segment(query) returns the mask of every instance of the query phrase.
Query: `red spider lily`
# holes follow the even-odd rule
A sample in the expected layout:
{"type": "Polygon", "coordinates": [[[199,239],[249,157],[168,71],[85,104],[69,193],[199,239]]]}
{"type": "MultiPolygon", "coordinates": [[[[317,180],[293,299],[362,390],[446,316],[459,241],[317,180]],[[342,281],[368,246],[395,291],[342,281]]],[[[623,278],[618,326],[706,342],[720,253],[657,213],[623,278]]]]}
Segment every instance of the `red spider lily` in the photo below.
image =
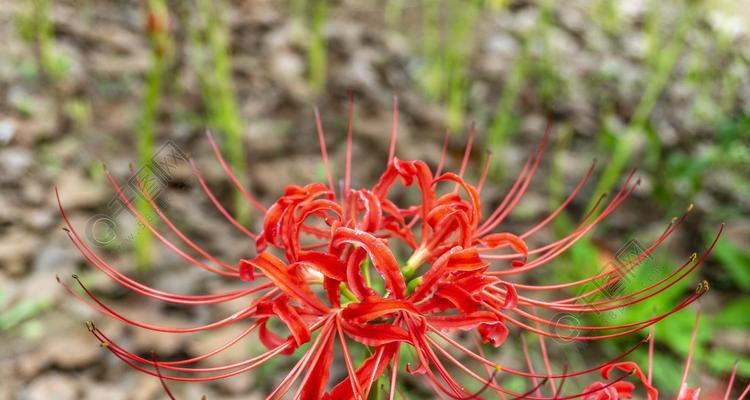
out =
{"type": "MultiPolygon", "coordinates": [[[[600,369],[601,376],[608,381],[610,373],[615,368],[637,376],[646,392],[648,400],[654,400],[658,399],[659,392],[652,384],[654,344],[654,330],[652,325],[649,337],[648,372],[646,376],[637,364],[632,362],[622,362],[608,365],[600,369]]],[[[585,400],[627,400],[632,399],[636,385],[629,382],[616,382],[606,388],[603,382],[595,382],[588,386],[588,391],[600,390],[586,397],[585,400]]],[[[687,379],[691,364],[696,342],[697,333],[700,321],[701,312],[699,308],[696,316],[687,359],[684,366],[678,394],[676,400],[700,400],[701,388],[690,388],[687,384],[687,379]]],[[[735,363],[726,387],[722,393],[712,393],[706,398],[728,400],[731,393],[736,374],[737,363],[735,363]]],[[[737,399],[743,400],[750,390],[749,383],[737,399]]],[[[698,290],[706,290],[708,285],[704,280],[698,290]]]]}
{"type": "MultiPolygon", "coordinates": [[[[60,204],[70,240],[93,266],[127,288],[154,299],[182,305],[209,305],[252,296],[247,305],[231,316],[203,326],[180,328],[152,325],[131,320],[104,304],[77,279],[85,296],[64,284],[68,291],[106,315],[138,327],[162,332],[181,333],[209,330],[232,324],[244,324],[248,329],[227,344],[202,356],[176,361],[147,360],[123,348],[91,323],[88,328],[112,353],[133,368],[169,381],[208,381],[233,376],[258,367],[274,357],[302,352],[300,358],[268,398],[283,398],[297,383],[296,399],[367,399],[377,379],[389,380],[389,398],[394,399],[402,349],[412,354],[404,373],[422,376],[440,398],[479,399],[488,390],[502,398],[565,399],[628,391],[627,371],[606,383],[569,396],[560,394],[565,379],[599,371],[623,370],[621,360],[638,346],[607,362],[584,370],[552,374],[545,354],[546,374],[499,366],[486,355],[480,341],[500,348],[513,326],[540,336],[585,341],[613,338],[634,333],[688,306],[706,292],[700,289],[663,314],[635,323],[604,326],[572,326],[539,317],[540,311],[588,313],[623,308],[665,291],[698,267],[714,246],[699,257],[694,255],[669,276],[634,292],[597,301],[585,301],[621,279],[623,271],[607,271],[579,281],[543,286],[514,283],[512,277],[547,265],[614,211],[638,185],[632,173],[606,205],[602,196],[567,237],[532,249],[525,241],[559,215],[573,200],[592,173],[594,165],[566,199],[550,215],[523,233],[504,232],[499,226],[523,197],[540,163],[550,130],[537,151],[532,152],[506,197],[485,218],[480,197],[490,162],[486,163],[477,185],[463,178],[471,155],[474,133],[470,135],[459,172],[442,172],[447,145],[435,170],[422,161],[404,161],[395,157],[398,109],[395,105],[387,167],[377,183],[369,189],[351,188],[352,124],[353,105],[350,101],[344,176],[341,190],[337,192],[328,159],[321,119],[315,110],[315,120],[328,183],[291,186],[267,209],[246,190],[224,161],[212,137],[207,137],[217,158],[230,180],[263,216],[262,229],[256,233],[240,224],[219,202],[193,163],[194,175],[212,203],[229,222],[256,243],[257,256],[229,264],[214,257],[181,233],[152,199],[139,180],[140,189],[166,227],[183,243],[171,243],[137,212],[111,174],[106,174],[122,201],[146,228],[181,258],[215,274],[252,283],[246,289],[202,296],[181,295],[151,288],[129,278],[103,260],[76,232],[60,204]],[[250,359],[228,365],[207,368],[194,365],[231,347],[256,330],[267,351],[250,359]],[[576,296],[547,301],[529,295],[533,292],[550,292],[583,285],[598,279],[609,279],[608,284],[576,296]],[[534,388],[526,393],[517,393],[497,384],[497,373],[529,378],[534,388]],[[398,204],[391,192],[397,183],[419,190],[420,203],[407,206],[398,204]],[[329,387],[331,365],[338,345],[349,376],[329,387]],[[484,385],[481,393],[470,392],[453,376],[457,371],[484,385]],[[362,345],[371,355],[357,366],[351,358],[349,346],[362,345]],[[454,332],[466,331],[475,338],[476,351],[458,342],[454,332]],[[573,328],[588,334],[564,337],[554,332],[558,328],[573,328]],[[542,397],[539,387],[549,381],[553,397],[542,397]],[[475,372],[457,357],[481,364],[483,371],[475,372]],[[287,328],[288,336],[272,331],[272,320],[287,328]],[[400,263],[397,248],[409,249],[405,263],[400,263]]],[[[668,237],[685,220],[687,213],[672,221],[661,236],[637,258],[625,264],[629,271],[668,237]]]]}

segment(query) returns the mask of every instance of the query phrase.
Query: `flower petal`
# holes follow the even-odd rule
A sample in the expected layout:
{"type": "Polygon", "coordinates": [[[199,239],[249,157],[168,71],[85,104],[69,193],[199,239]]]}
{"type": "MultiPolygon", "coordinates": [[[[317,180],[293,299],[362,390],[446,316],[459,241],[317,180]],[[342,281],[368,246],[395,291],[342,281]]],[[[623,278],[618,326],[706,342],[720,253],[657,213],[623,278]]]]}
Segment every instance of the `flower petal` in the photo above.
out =
{"type": "Polygon", "coordinates": [[[458,330],[470,330],[475,328],[481,324],[490,324],[498,322],[498,317],[493,313],[485,311],[480,311],[462,315],[438,316],[432,316],[426,317],[426,321],[431,327],[447,332],[452,332],[458,330]]]}
{"type": "Polygon", "coordinates": [[[600,372],[603,378],[609,380],[609,375],[613,369],[618,369],[627,373],[634,373],[637,375],[647,392],[648,400],[658,400],[658,390],[653,386],[648,383],[648,380],[637,364],[633,362],[620,362],[618,363],[608,364],[600,369],[600,372]]]}
{"type": "MultiPolygon", "coordinates": [[[[288,342],[287,340],[282,338],[271,331],[266,326],[268,319],[269,318],[265,318],[261,323],[259,327],[258,335],[261,342],[270,350],[274,349],[283,344],[288,342]]],[[[290,345],[281,352],[281,354],[288,355],[293,354],[295,350],[294,346],[290,345]]]]}
{"type": "Polygon", "coordinates": [[[298,300],[303,304],[323,313],[327,313],[328,309],[315,295],[304,280],[297,274],[292,273],[293,269],[287,269],[282,261],[275,256],[267,252],[263,252],[253,259],[247,262],[251,264],[262,271],[274,284],[291,297],[298,300]]]}
{"type": "MultiPolygon", "coordinates": [[[[399,348],[399,343],[392,343],[384,346],[373,349],[374,354],[365,360],[361,366],[356,371],[357,378],[363,387],[369,387],[373,382],[369,379],[377,380],[382,374],[399,348]],[[382,353],[378,356],[382,350],[382,353]]],[[[352,390],[351,377],[347,377],[336,385],[331,391],[323,396],[323,400],[351,400],[355,398],[352,390]]]]}
{"type": "Polygon", "coordinates": [[[395,342],[409,342],[410,338],[408,332],[404,329],[400,327],[384,323],[372,324],[360,324],[350,323],[342,319],[342,326],[347,335],[354,340],[368,346],[379,346],[395,342]]]}
{"type": "Polygon", "coordinates": [[[485,343],[491,342],[494,347],[497,348],[504,342],[508,335],[508,329],[502,321],[497,321],[492,323],[486,323],[479,325],[478,330],[481,336],[484,344],[485,343]]]}
{"type": "Polygon", "coordinates": [[[363,324],[378,318],[391,315],[403,311],[416,315],[420,315],[410,302],[398,300],[385,299],[372,296],[359,303],[351,303],[342,311],[341,316],[350,322],[363,324]]]}
{"type": "Polygon", "coordinates": [[[321,273],[327,277],[340,281],[344,281],[346,278],[346,274],[345,267],[341,261],[332,254],[315,251],[307,251],[300,253],[299,262],[308,265],[321,273]]]}
{"type": "Polygon", "coordinates": [[[241,280],[250,282],[254,280],[254,269],[253,265],[246,260],[242,259],[239,264],[239,275],[241,280]]]}
{"type": "Polygon", "coordinates": [[[288,299],[284,296],[280,296],[273,304],[273,309],[280,320],[284,322],[290,331],[298,347],[310,340],[311,336],[309,329],[300,315],[294,307],[289,304],[288,299]]]}
{"type": "Polygon", "coordinates": [[[335,230],[333,237],[331,246],[335,248],[347,243],[361,246],[366,250],[373,262],[374,266],[383,277],[387,288],[397,298],[404,298],[406,290],[406,285],[396,260],[391,251],[381,238],[379,239],[369,233],[342,227],[335,230]]]}
{"type": "Polygon", "coordinates": [[[331,334],[322,347],[318,352],[315,364],[310,367],[313,371],[309,380],[305,382],[301,389],[299,399],[302,400],[316,400],[321,399],[326,388],[330,374],[330,366],[332,362],[334,353],[333,348],[335,335],[331,334]]]}

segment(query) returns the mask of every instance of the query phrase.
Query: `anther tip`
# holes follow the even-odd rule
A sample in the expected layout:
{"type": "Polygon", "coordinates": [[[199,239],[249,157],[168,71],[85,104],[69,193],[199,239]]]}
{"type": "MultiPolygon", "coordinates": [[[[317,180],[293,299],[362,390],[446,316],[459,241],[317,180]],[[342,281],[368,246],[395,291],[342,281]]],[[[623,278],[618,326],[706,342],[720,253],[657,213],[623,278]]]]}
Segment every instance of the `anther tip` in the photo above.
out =
{"type": "Polygon", "coordinates": [[[94,322],[90,320],[86,320],[88,321],[85,321],[85,325],[89,332],[93,332],[96,328],[96,326],[94,322]]]}
{"type": "Polygon", "coordinates": [[[687,208],[687,212],[690,213],[694,208],[694,204],[692,203],[691,202],[687,208]]]}
{"type": "Polygon", "coordinates": [[[71,277],[76,280],[79,280],[79,276],[76,274],[72,274],[71,277]]]}
{"type": "Polygon", "coordinates": [[[500,364],[495,364],[495,366],[494,367],[496,372],[501,372],[503,368],[502,367],[500,364]]]}
{"type": "Polygon", "coordinates": [[[55,277],[58,283],[62,283],[61,280],[62,279],[58,276],[60,275],[55,275],[55,277]]]}
{"type": "Polygon", "coordinates": [[[709,291],[710,287],[708,281],[704,280],[697,286],[696,291],[696,293],[699,294],[703,294],[709,291]]]}
{"type": "Polygon", "coordinates": [[[62,230],[68,233],[70,232],[70,229],[66,227],[62,227],[62,230]]]}

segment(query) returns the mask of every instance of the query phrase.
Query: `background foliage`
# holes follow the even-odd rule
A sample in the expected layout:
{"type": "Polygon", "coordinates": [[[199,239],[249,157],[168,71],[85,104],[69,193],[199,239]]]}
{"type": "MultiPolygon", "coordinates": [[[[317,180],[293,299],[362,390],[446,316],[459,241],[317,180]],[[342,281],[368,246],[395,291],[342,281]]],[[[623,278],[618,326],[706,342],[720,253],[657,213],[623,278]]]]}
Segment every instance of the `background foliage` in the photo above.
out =
{"type": "MultiPolygon", "coordinates": [[[[208,311],[161,310],[137,302],[87,269],[60,232],[51,189],[57,183],[81,227],[94,215],[112,212],[111,196],[98,163],[103,161],[125,180],[128,162],[148,168],[152,155],[169,141],[192,155],[246,224],[259,222],[213,166],[202,131],[210,127],[219,137],[230,164],[265,199],[273,198],[286,184],[322,178],[316,151],[311,106],[321,106],[335,163],[341,161],[347,94],[353,93],[357,99],[355,180],[368,183],[380,169],[386,151],[391,95],[400,97],[403,117],[399,155],[436,160],[444,129],[450,131],[451,162],[457,162],[470,123],[477,127],[479,145],[494,155],[488,194],[499,200],[527,154],[539,141],[547,117],[555,121],[556,133],[540,174],[509,226],[510,231],[526,226],[560,202],[595,156],[599,161],[598,172],[580,200],[556,224],[547,238],[563,235],[599,194],[614,189],[631,167],[637,167],[644,184],[608,223],[535,280],[546,282],[581,278],[601,269],[630,240],[649,244],[672,217],[694,202],[695,210],[683,229],[655,254],[648,267],[664,274],[709,244],[719,223],[726,222],[728,231],[702,269],[666,295],[616,317],[622,321],[643,319],[681,297],[701,279],[710,280],[713,290],[706,299],[691,381],[712,388],[723,380],[737,359],[742,380],[750,379],[750,214],[750,31],[750,5],[745,1],[617,1],[389,0],[379,3],[316,0],[172,1],[0,0],[0,298],[0,382],[0,399],[46,399],[50,386],[62,398],[158,398],[160,388],[143,383],[133,392],[128,382],[151,382],[112,363],[74,322],[92,317],[55,287],[54,276],[78,272],[100,292],[148,319],[164,314],[189,324],[211,317],[208,311]]],[[[185,270],[125,213],[118,215],[114,239],[102,246],[119,266],[150,281],[188,291],[222,286],[185,270]]],[[[161,200],[186,228],[229,259],[247,255],[251,246],[231,234],[198,196],[188,168],[177,167],[161,200]]],[[[685,310],[657,326],[656,382],[674,392],[688,348],[694,312],[685,310]]],[[[273,363],[253,378],[184,390],[185,397],[237,398],[275,378],[273,363]]],[[[169,355],[198,351],[194,342],[152,341],[136,334],[133,345],[169,355]]],[[[576,363],[621,351],[632,339],[589,345],[562,362],[576,363]]],[[[421,394],[418,382],[408,382],[404,388],[421,394]]],[[[650,274],[631,283],[639,286],[654,277],[650,274]]]]}

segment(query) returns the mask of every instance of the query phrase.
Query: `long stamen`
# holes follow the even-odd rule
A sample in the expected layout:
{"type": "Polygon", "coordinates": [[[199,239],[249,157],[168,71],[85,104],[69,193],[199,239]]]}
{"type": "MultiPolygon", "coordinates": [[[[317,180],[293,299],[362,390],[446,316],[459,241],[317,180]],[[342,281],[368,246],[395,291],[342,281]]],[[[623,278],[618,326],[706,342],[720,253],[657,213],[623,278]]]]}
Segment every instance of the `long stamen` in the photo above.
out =
{"type": "Polygon", "coordinates": [[[532,165],[526,180],[524,182],[516,195],[508,204],[504,211],[497,216],[494,220],[489,220],[485,222],[485,228],[480,230],[480,234],[489,231],[502,222],[522,197],[529,185],[541,160],[541,158],[551,133],[552,127],[551,123],[549,123],[546,130],[541,144],[537,152],[536,159],[532,165]]]}
{"type": "Polygon", "coordinates": [[[223,169],[234,185],[253,206],[263,213],[267,212],[267,208],[258,202],[239,181],[239,180],[228,165],[222,155],[220,150],[209,130],[206,133],[214,154],[223,169]]]}
{"type": "Polygon", "coordinates": [[[254,240],[257,239],[257,235],[246,228],[235,219],[221,204],[208,186],[201,174],[194,161],[190,160],[191,167],[194,175],[199,182],[202,189],[214,206],[222,215],[229,222],[237,229],[244,234],[254,240]]]}
{"type": "Polygon", "coordinates": [[[459,172],[459,177],[463,177],[469,161],[473,145],[474,139],[476,132],[476,124],[472,122],[466,146],[461,165],[459,172]]]}
{"type": "Polygon", "coordinates": [[[217,269],[206,264],[189,255],[174,245],[155,229],[151,223],[141,214],[139,212],[129,199],[127,198],[118,182],[114,178],[109,171],[105,171],[105,175],[126,207],[130,210],[137,219],[168,248],[184,259],[208,271],[224,276],[238,278],[239,274],[235,272],[229,272],[217,269]]]}
{"type": "Polygon", "coordinates": [[[513,184],[501,202],[490,215],[480,227],[478,234],[482,234],[491,230],[492,229],[488,227],[492,222],[505,208],[514,196],[519,187],[521,186],[523,181],[525,181],[527,172],[536,156],[532,153],[527,159],[513,184]]]}
{"type": "Polygon", "coordinates": [[[131,164],[131,174],[133,172],[141,193],[146,199],[153,209],[164,223],[185,243],[197,252],[215,263],[233,272],[238,272],[238,268],[225,263],[217,259],[197,245],[183,234],[171,221],[163,212],[159,206],[156,203],[151,195],[149,194],[140,177],[136,174],[135,174],[131,164]]]}
{"type": "MultiPolygon", "coordinates": [[[[522,239],[529,237],[544,227],[568,206],[577,195],[586,183],[594,171],[596,164],[596,160],[594,160],[589,168],[587,172],[568,196],[558,207],[543,220],[533,227],[519,236],[522,239]]],[[[482,176],[486,178],[486,172],[483,172],[482,176]]],[[[484,178],[480,181],[480,185],[484,183],[484,178]]],[[[485,169],[488,168],[486,164],[485,169]]],[[[488,158],[491,156],[491,153],[488,158]]]]}
{"type": "Polygon", "coordinates": [[[680,391],[686,383],[688,374],[692,360],[693,355],[696,342],[697,334],[700,321],[701,313],[701,309],[699,308],[696,314],[696,318],[693,327],[689,350],[686,362],[684,368],[682,377],[680,385],[680,391]]]}
{"type": "MultiPolygon", "coordinates": [[[[524,336],[522,334],[521,339],[529,372],[518,370],[503,366],[501,370],[505,373],[530,378],[535,382],[537,378],[543,378],[558,379],[568,377],[574,377],[584,375],[599,370],[607,365],[613,364],[623,359],[632,353],[645,343],[648,338],[642,340],[626,351],[602,364],[584,369],[579,371],[548,375],[537,374],[534,370],[524,336]]],[[[434,327],[429,327],[432,332],[446,342],[471,358],[485,365],[495,368],[499,365],[473,352],[434,327]]]]}
{"type": "Polygon", "coordinates": [[[477,186],[477,194],[481,194],[484,185],[487,177],[489,168],[491,163],[492,153],[489,149],[486,152],[485,160],[479,180],[477,186]]]}
{"type": "MultiPolygon", "coordinates": [[[[621,189],[621,193],[618,193],[596,219],[595,219],[585,228],[573,235],[569,242],[556,248],[551,250],[542,256],[535,260],[526,264],[526,265],[508,270],[498,271],[494,271],[490,274],[498,276],[517,274],[534,269],[550,261],[563,252],[574,245],[577,240],[584,236],[590,231],[602,220],[614,211],[637,186],[640,181],[626,188],[621,189]]],[[[490,256],[485,257],[490,259],[490,256]]]]}
{"type": "Polygon", "coordinates": [[[449,132],[446,128],[446,130],[444,134],[444,138],[439,161],[438,165],[436,169],[435,176],[439,176],[441,175],[444,164],[446,158],[449,138],[449,132]]]}
{"type": "Polygon", "coordinates": [[[56,187],[55,192],[58,207],[67,226],[65,229],[69,237],[82,255],[96,267],[104,272],[109,276],[115,276],[119,277],[118,282],[140,293],[152,293],[183,300],[201,300],[214,299],[225,296],[231,296],[232,294],[211,295],[207,296],[195,296],[177,295],[155,290],[132,280],[113,268],[93,251],[80,236],[74,228],[67,215],[60,199],[59,193],[56,187]],[[87,254],[90,255],[99,262],[94,262],[87,254]]]}
{"type": "Polygon", "coordinates": [[[654,352],[655,334],[655,325],[651,325],[650,330],[650,336],[648,354],[648,364],[647,381],[648,385],[652,383],[653,361],[654,352]]]}
{"type": "Polygon", "coordinates": [[[728,400],[732,390],[733,385],[737,370],[738,363],[739,362],[735,361],[730,377],[728,382],[726,391],[723,400],[728,400]]]}
{"type": "Polygon", "coordinates": [[[359,397],[363,397],[364,392],[361,386],[353,365],[346,343],[345,338],[339,317],[337,315],[336,320],[336,328],[338,332],[338,336],[342,347],[342,352],[344,356],[345,363],[348,373],[350,377],[350,381],[352,386],[353,393],[357,394],[359,397]]]}
{"type": "Polygon", "coordinates": [[[398,131],[399,109],[398,97],[394,95],[393,100],[392,123],[392,128],[389,149],[388,163],[392,162],[395,155],[395,151],[398,131]]]}
{"type": "MultiPolygon", "coordinates": [[[[489,380],[498,387],[495,377],[498,372],[502,370],[502,368],[498,363],[492,371],[486,363],[482,363],[489,380]]],[[[483,351],[479,333],[475,331],[472,337],[474,343],[477,350],[478,355],[483,358],[486,358],[484,351],[483,351]]],[[[505,394],[498,390],[494,391],[504,400],[506,399],[505,394]]]]}
{"type": "Polygon", "coordinates": [[[169,388],[160,371],[158,359],[157,359],[154,351],[152,351],[152,354],[153,364],[158,375],[158,377],[162,386],[165,392],[171,400],[176,400],[169,388]]]}
{"type": "Polygon", "coordinates": [[[553,259],[558,255],[570,247],[594,228],[597,224],[611,213],[635,187],[635,185],[627,190],[623,187],[624,193],[618,193],[602,211],[593,220],[589,221],[598,207],[599,201],[597,201],[597,207],[591,209],[581,221],[578,227],[572,231],[569,235],[555,242],[534,250],[529,250],[527,254],[516,253],[504,255],[483,255],[483,259],[490,260],[505,260],[518,258],[541,253],[541,255],[532,261],[507,271],[494,271],[489,274],[495,276],[521,273],[538,267],[553,259]]]}
{"type": "Polygon", "coordinates": [[[347,193],[349,193],[350,188],[351,176],[351,167],[352,147],[353,125],[353,121],[354,103],[353,96],[354,95],[350,94],[348,104],[348,118],[347,135],[345,155],[345,181],[344,192],[341,197],[345,197],[347,193]]]}
{"type": "Polygon", "coordinates": [[[322,125],[322,123],[318,108],[316,106],[314,110],[316,129],[321,153],[325,168],[325,169],[330,191],[335,199],[335,188],[333,184],[333,180],[329,161],[326,147],[325,138],[325,134],[322,125]]]}
{"type": "MultiPolygon", "coordinates": [[[[276,356],[286,349],[292,342],[288,341],[279,346],[251,359],[231,365],[220,367],[194,369],[190,370],[186,369],[186,372],[209,372],[236,369],[235,371],[231,371],[224,374],[200,377],[185,377],[170,375],[162,375],[162,379],[187,382],[202,382],[223,379],[254,369],[276,356]]],[[[115,342],[108,338],[91,322],[87,322],[88,330],[99,340],[100,344],[132,368],[156,377],[158,376],[156,373],[137,364],[140,363],[148,365],[152,365],[152,361],[150,361],[126,351],[115,342]]],[[[162,368],[168,368],[164,363],[160,363],[162,368]]]]}
{"type": "MultiPolygon", "coordinates": [[[[544,339],[544,336],[540,335],[538,338],[542,357],[543,361],[548,377],[552,375],[549,357],[548,356],[546,346],[544,339]]],[[[553,397],[557,397],[557,393],[556,388],[552,380],[549,380],[551,390],[553,397]]],[[[538,327],[538,322],[537,325],[538,327]]]]}
{"type": "Polygon", "coordinates": [[[750,391],[750,383],[749,383],[741,394],[738,398],[737,400],[743,400],[745,397],[750,391]]]}
{"type": "MultiPolygon", "coordinates": [[[[125,317],[111,309],[97,298],[81,281],[75,274],[73,277],[89,298],[95,302],[103,311],[103,313],[128,324],[150,330],[169,333],[187,333],[208,330],[232,324],[242,320],[253,313],[257,304],[258,303],[279,292],[279,289],[274,289],[252,302],[250,306],[244,308],[230,316],[215,322],[209,324],[188,328],[179,328],[163,326],[141,323],[125,317]]],[[[75,291],[70,290],[70,292],[76,295],[75,291]]],[[[65,284],[61,282],[65,287],[65,284]]]]}
{"type": "Polygon", "coordinates": [[[394,400],[395,398],[397,377],[399,366],[400,343],[396,350],[393,358],[391,375],[390,379],[389,396],[389,400],[394,400]]]}
{"type": "MultiPolygon", "coordinates": [[[[522,344],[522,348],[524,355],[525,360],[530,374],[536,375],[531,360],[527,343],[524,334],[521,334],[520,337],[522,344]]],[[[536,389],[532,392],[535,392],[538,397],[540,395],[539,388],[545,383],[537,384],[537,377],[532,375],[532,383],[536,389]]]]}
{"type": "Polygon", "coordinates": [[[176,294],[154,289],[131,279],[107,263],[83,241],[64,215],[63,217],[70,228],[64,228],[68,237],[83,257],[92,265],[123,286],[140,294],[159,300],[176,304],[196,305],[203,304],[212,304],[229,301],[271,287],[269,283],[264,284],[251,288],[210,295],[186,295],[176,294]]]}
{"type": "MultiPolygon", "coordinates": [[[[326,357],[326,347],[332,350],[333,343],[334,339],[332,329],[326,329],[325,337],[322,341],[322,350],[315,352],[314,360],[311,360],[311,364],[314,365],[318,363],[321,357],[326,357]]],[[[307,383],[314,375],[321,374],[325,374],[327,371],[319,371],[315,368],[308,368],[307,372],[303,378],[300,384],[297,392],[294,397],[295,399],[299,399],[303,389],[306,387],[307,383]]],[[[321,332],[321,336],[325,333],[321,332]]]]}

